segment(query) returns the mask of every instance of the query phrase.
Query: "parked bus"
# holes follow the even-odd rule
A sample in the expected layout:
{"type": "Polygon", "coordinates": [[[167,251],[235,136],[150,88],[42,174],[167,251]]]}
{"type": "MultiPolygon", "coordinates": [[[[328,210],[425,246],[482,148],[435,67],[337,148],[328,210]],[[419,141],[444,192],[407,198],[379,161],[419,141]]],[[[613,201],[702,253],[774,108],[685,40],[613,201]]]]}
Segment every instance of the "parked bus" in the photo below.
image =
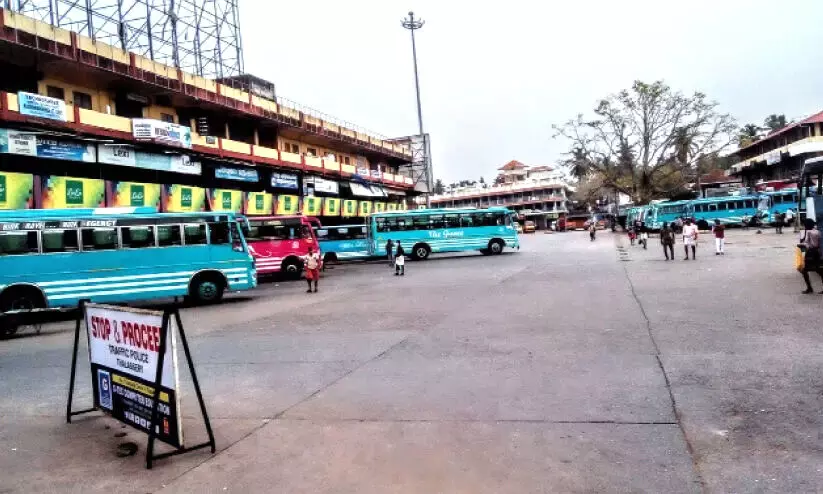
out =
{"type": "Polygon", "coordinates": [[[218,302],[226,291],[248,290],[256,286],[255,265],[234,215],[226,213],[193,213],[181,214],[157,213],[151,208],[94,209],[5,211],[0,214],[0,310],[4,313],[45,308],[76,307],[82,299],[105,303],[126,303],[151,299],[182,296],[204,303],[218,302]]]}
{"type": "Polygon", "coordinates": [[[649,229],[656,230],[662,229],[664,223],[672,224],[678,219],[690,217],[692,213],[691,208],[691,201],[685,200],[675,201],[660,202],[652,205],[647,215],[646,225],[649,229]]]}
{"type": "Polygon", "coordinates": [[[323,257],[324,263],[367,259],[372,256],[369,250],[367,228],[365,224],[329,226],[317,228],[315,232],[323,257]]]}
{"type": "Polygon", "coordinates": [[[708,229],[716,219],[725,224],[740,225],[744,216],[750,218],[760,218],[765,212],[761,207],[760,197],[752,195],[746,196],[733,196],[698,199],[690,201],[691,215],[699,229],[708,229]]]}
{"type": "Polygon", "coordinates": [[[290,278],[297,279],[301,277],[303,269],[303,263],[302,259],[308,252],[309,247],[319,249],[313,228],[322,226],[317,218],[296,215],[294,216],[262,216],[249,217],[245,220],[247,224],[246,239],[250,251],[256,262],[258,275],[270,275],[282,272],[290,278]]]}
{"type": "Polygon", "coordinates": [[[799,198],[797,189],[781,189],[781,190],[769,192],[764,192],[760,194],[761,200],[760,205],[762,209],[762,220],[767,223],[771,223],[775,222],[775,213],[785,214],[789,209],[793,209],[796,213],[799,198]]]}
{"type": "Polygon", "coordinates": [[[823,214],[823,208],[817,207],[816,203],[823,195],[823,157],[816,157],[805,160],[801,172],[801,176],[799,181],[800,187],[798,191],[798,200],[796,205],[801,226],[802,227],[804,219],[808,216],[816,221],[818,228],[821,228],[821,223],[819,215],[823,214]]]}
{"type": "Polygon", "coordinates": [[[478,250],[485,255],[502,253],[505,247],[519,248],[519,238],[514,226],[513,212],[506,208],[495,207],[486,209],[423,209],[411,211],[399,211],[373,214],[368,219],[369,246],[371,254],[379,254],[389,239],[400,242],[413,259],[422,260],[427,259],[431,253],[478,250]]]}

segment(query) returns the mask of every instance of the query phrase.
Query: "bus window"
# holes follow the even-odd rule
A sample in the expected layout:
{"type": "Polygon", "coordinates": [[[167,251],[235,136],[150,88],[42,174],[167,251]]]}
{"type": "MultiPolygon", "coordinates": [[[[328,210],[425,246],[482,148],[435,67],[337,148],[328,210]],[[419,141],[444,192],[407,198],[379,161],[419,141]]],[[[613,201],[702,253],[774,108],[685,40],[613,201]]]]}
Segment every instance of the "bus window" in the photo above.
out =
{"type": "Polygon", "coordinates": [[[180,227],[179,225],[157,225],[157,233],[158,245],[161,247],[182,245],[182,241],[180,227]]]}
{"type": "MultiPolygon", "coordinates": [[[[227,223],[208,223],[209,243],[215,245],[223,245],[229,243],[229,229],[227,223]]],[[[252,230],[255,228],[253,225],[252,230]]]]}
{"type": "Polygon", "coordinates": [[[81,230],[82,251],[105,250],[112,250],[117,248],[117,230],[114,228],[89,228],[81,230]]]}
{"type": "Polygon", "coordinates": [[[709,204],[708,207],[708,211],[711,212],[717,211],[718,207],[718,205],[716,204],[709,204]]]}
{"type": "Polygon", "coordinates": [[[444,216],[442,215],[429,215],[429,221],[431,225],[431,228],[436,229],[440,229],[445,227],[444,216]]]}
{"type": "Polygon", "coordinates": [[[411,229],[416,230],[426,230],[430,229],[431,225],[430,218],[426,216],[415,216],[411,218],[412,222],[411,229]]]}
{"type": "Polygon", "coordinates": [[[464,213],[459,215],[460,216],[460,220],[462,227],[470,227],[474,226],[474,216],[471,214],[464,213]]]}
{"type": "Polygon", "coordinates": [[[751,200],[745,200],[744,203],[744,207],[748,209],[752,208],[753,206],[753,201],[751,200]]]}
{"type": "Polygon", "coordinates": [[[393,217],[389,218],[377,218],[377,232],[387,232],[396,231],[397,219],[393,217]]]}
{"type": "Polygon", "coordinates": [[[43,252],[70,252],[79,250],[78,234],[78,230],[59,230],[45,230],[42,234],[43,252]]]}
{"type": "Polygon", "coordinates": [[[207,242],[206,229],[205,224],[186,224],[184,227],[184,237],[186,245],[205,245],[207,242]]]}
{"type": "Polygon", "coordinates": [[[307,225],[301,225],[300,230],[300,232],[301,238],[306,239],[311,239],[312,237],[311,228],[307,225]]]}
{"type": "Polygon", "coordinates": [[[444,218],[444,228],[460,228],[460,219],[459,215],[455,214],[447,214],[444,218]]]}
{"type": "Polygon", "coordinates": [[[409,218],[401,217],[397,217],[396,222],[395,231],[403,231],[411,229],[411,222],[409,218]]]}
{"type": "Polygon", "coordinates": [[[154,226],[133,226],[131,227],[121,227],[122,247],[125,248],[142,248],[155,246],[154,226]]]}
{"type": "Polygon", "coordinates": [[[287,240],[295,238],[294,234],[294,230],[292,227],[281,225],[274,225],[258,224],[252,223],[247,236],[248,239],[257,241],[262,240],[287,240]]]}
{"type": "Polygon", "coordinates": [[[37,231],[22,231],[20,232],[9,232],[0,234],[0,255],[16,255],[34,253],[39,253],[37,231]]]}

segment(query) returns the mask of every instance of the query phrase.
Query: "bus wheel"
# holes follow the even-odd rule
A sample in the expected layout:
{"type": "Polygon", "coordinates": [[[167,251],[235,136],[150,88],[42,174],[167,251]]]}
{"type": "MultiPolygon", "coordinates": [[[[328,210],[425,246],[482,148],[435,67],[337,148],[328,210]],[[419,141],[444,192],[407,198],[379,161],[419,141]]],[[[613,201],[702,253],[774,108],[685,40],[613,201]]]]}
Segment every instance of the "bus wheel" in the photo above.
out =
{"type": "Polygon", "coordinates": [[[225,287],[222,279],[217,274],[203,274],[195,277],[190,286],[190,291],[189,296],[198,304],[209,304],[219,302],[222,298],[225,287]]]}
{"type": "MultiPolygon", "coordinates": [[[[26,287],[14,287],[6,290],[0,298],[0,309],[3,313],[11,311],[24,310],[30,310],[45,307],[45,301],[39,290],[33,287],[28,286],[26,287]]],[[[0,323],[0,337],[8,337],[15,334],[19,330],[18,320],[12,320],[7,318],[0,323]]]]}
{"type": "Polygon", "coordinates": [[[497,255],[502,253],[503,252],[503,248],[504,246],[502,241],[498,240],[493,240],[489,242],[489,244],[488,251],[492,254],[497,255]]]}
{"type": "Polygon", "coordinates": [[[418,244],[414,246],[412,252],[413,258],[417,260],[425,260],[429,257],[430,253],[430,248],[425,244],[418,244]]]}
{"type": "Polygon", "coordinates": [[[284,260],[281,266],[281,272],[289,279],[295,280],[300,279],[302,271],[303,266],[301,262],[295,258],[289,258],[284,260]]]}

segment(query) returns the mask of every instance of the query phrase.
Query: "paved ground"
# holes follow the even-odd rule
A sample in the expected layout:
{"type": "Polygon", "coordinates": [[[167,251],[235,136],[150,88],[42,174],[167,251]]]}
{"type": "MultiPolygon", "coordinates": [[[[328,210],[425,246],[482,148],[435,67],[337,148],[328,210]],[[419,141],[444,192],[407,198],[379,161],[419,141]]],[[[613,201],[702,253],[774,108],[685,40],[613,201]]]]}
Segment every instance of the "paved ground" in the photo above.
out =
{"type": "MultiPolygon", "coordinates": [[[[302,283],[273,283],[219,306],[186,310],[183,315],[220,448],[217,455],[199,452],[161,461],[151,473],[143,470],[144,435],[97,415],[66,425],[62,417],[67,388],[71,335],[70,323],[50,325],[43,334],[0,342],[0,492],[265,492],[304,493],[773,492],[817,492],[823,490],[821,316],[823,296],[800,296],[802,284],[792,265],[793,236],[731,231],[725,258],[709,255],[706,236],[698,260],[665,262],[655,243],[649,251],[628,247],[623,236],[601,233],[593,244],[584,233],[525,236],[523,251],[498,257],[450,257],[409,264],[407,277],[395,279],[385,265],[350,265],[329,271],[318,295],[305,295],[302,283]],[[140,446],[138,457],[116,458],[115,446],[130,439],[140,446]]],[[[190,393],[184,403],[187,440],[193,443],[204,436],[190,393]]],[[[91,399],[85,387],[78,399],[91,399]]]]}

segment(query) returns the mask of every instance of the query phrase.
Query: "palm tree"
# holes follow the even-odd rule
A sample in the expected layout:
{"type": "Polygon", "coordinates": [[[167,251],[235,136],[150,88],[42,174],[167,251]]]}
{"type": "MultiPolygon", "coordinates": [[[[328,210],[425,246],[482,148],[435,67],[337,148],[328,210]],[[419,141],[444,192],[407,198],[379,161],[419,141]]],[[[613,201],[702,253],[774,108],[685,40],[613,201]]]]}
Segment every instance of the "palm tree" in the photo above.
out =
{"type": "Polygon", "coordinates": [[[764,126],[771,132],[781,129],[787,126],[791,122],[788,122],[784,114],[770,114],[764,121],[764,126]]]}
{"type": "Polygon", "coordinates": [[[742,126],[738,133],[738,138],[739,142],[738,144],[740,148],[747,146],[752,143],[760,139],[760,134],[762,129],[758,126],[754,124],[747,124],[742,126]]]}

